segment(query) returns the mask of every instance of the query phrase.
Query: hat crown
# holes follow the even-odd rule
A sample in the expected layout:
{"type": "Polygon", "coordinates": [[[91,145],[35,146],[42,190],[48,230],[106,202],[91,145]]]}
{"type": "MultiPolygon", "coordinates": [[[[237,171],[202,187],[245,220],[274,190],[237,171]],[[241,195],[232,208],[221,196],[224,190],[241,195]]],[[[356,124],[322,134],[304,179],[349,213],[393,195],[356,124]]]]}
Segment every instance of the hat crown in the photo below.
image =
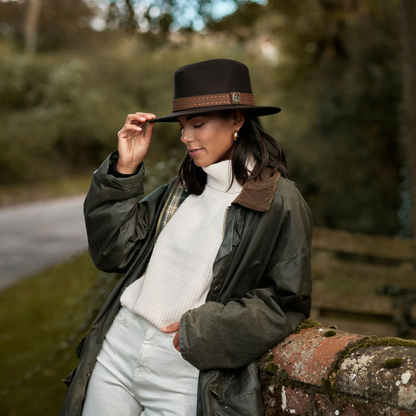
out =
{"type": "Polygon", "coordinates": [[[227,59],[214,59],[184,66],[180,68],[175,72],[174,79],[174,99],[196,96],[214,94],[235,92],[248,93],[252,93],[249,71],[246,65],[236,61],[227,59]]]}
{"type": "Polygon", "coordinates": [[[171,122],[178,121],[178,117],[218,111],[235,110],[242,110],[254,116],[274,114],[280,111],[280,107],[270,106],[256,106],[252,90],[249,72],[247,66],[237,61],[228,59],[213,59],[183,66],[174,73],[174,90],[172,106],[172,112],[165,116],[152,119],[151,122],[171,122]]]}

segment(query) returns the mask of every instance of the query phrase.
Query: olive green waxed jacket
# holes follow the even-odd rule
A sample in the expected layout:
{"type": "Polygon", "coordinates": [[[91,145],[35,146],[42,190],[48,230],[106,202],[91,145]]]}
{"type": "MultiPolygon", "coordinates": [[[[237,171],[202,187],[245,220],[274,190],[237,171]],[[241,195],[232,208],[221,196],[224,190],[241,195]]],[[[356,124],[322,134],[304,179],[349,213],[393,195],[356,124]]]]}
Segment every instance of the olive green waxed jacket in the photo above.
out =
{"type": "MultiPolygon", "coordinates": [[[[232,415],[255,416],[264,414],[260,385],[255,360],[293,331],[302,320],[309,316],[311,304],[311,271],[310,250],[312,234],[312,220],[309,208],[292,182],[266,170],[260,179],[248,181],[226,212],[224,224],[224,237],[213,266],[213,280],[205,304],[184,314],[180,323],[180,347],[183,358],[200,370],[197,416],[232,415]]],[[[102,308],[78,349],[79,366],[66,380],[69,387],[60,416],[80,415],[88,381],[105,336],[120,306],[119,300],[124,289],[142,275],[148,263],[158,234],[188,193],[175,180],[157,189],[142,200],[144,167],[138,174],[124,178],[118,178],[108,173],[110,166],[118,158],[115,152],[96,171],[84,205],[84,210],[91,256],[97,267],[103,271],[125,273],[102,308]]]]}

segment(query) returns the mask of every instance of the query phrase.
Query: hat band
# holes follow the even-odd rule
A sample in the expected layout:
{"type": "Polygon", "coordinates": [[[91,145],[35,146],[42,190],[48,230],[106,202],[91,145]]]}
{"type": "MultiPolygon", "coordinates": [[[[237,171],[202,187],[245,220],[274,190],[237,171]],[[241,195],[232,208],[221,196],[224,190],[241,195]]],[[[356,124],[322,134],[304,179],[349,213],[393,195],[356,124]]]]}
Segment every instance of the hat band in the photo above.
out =
{"type": "Polygon", "coordinates": [[[249,93],[229,92],[231,93],[212,94],[206,95],[202,95],[179,98],[173,100],[173,111],[177,111],[196,108],[219,106],[238,105],[255,105],[254,96],[253,94],[249,93]]]}

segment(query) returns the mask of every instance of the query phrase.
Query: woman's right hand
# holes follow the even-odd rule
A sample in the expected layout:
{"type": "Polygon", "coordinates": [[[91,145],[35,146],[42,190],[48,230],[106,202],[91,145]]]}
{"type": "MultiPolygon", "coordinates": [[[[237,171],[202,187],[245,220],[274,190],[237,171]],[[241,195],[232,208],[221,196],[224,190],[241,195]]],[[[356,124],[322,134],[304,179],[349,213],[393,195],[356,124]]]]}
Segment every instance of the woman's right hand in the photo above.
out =
{"type": "Polygon", "coordinates": [[[142,163],[151,143],[155,123],[148,123],[148,121],[156,117],[154,114],[137,112],[137,113],[128,115],[123,127],[118,133],[118,146],[119,158],[115,169],[122,174],[131,174],[135,172],[138,166],[142,163]]]}

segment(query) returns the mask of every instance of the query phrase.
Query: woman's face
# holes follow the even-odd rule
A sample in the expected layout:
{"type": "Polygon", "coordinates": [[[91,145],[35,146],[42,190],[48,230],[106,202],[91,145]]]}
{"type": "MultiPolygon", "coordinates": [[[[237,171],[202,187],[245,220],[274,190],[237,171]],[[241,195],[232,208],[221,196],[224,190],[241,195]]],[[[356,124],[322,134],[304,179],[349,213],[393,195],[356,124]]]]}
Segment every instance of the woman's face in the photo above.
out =
{"type": "Polygon", "coordinates": [[[182,131],[181,140],[187,147],[189,155],[197,166],[204,167],[223,160],[231,159],[234,143],[234,132],[239,130],[243,124],[245,119],[243,111],[236,111],[231,113],[230,117],[224,118],[217,112],[178,117],[179,124],[182,131]]]}

